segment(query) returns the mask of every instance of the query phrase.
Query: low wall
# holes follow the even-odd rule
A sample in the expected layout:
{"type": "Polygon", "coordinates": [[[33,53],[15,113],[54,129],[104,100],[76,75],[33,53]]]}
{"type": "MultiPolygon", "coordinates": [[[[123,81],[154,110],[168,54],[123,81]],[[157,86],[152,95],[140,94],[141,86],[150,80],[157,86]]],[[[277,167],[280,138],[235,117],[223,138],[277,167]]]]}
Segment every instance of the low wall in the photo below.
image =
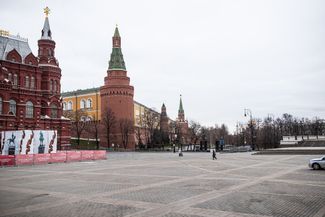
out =
{"type": "Polygon", "coordinates": [[[0,155],[0,167],[5,166],[11,166],[30,165],[34,165],[54,163],[63,163],[83,161],[96,160],[106,160],[107,158],[105,150],[96,150],[90,151],[58,151],[57,153],[45,154],[39,154],[17,155],[0,155]]]}

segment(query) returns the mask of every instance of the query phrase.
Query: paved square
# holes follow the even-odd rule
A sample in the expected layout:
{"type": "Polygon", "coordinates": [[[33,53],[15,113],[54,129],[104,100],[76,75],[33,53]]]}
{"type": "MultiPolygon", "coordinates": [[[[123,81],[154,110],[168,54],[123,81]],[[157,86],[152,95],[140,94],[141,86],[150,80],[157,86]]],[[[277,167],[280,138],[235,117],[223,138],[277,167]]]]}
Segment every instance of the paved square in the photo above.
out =
{"type": "Polygon", "coordinates": [[[184,153],[184,157],[179,158],[177,154],[169,153],[108,153],[108,160],[98,161],[5,168],[0,168],[0,216],[21,217],[25,216],[42,217],[90,216],[94,217],[107,216],[121,217],[126,216],[149,217],[209,217],[213,216],[230,217],[256,217],[267,216],[290,217],[304,216],[317,217],[325,217],[325,170],[315,171],[307,167],[308,160],[317,156],[282,155],[253,155],[249,153],[217,154],[218,160],[213,161],[209,153],[184,153]]]}

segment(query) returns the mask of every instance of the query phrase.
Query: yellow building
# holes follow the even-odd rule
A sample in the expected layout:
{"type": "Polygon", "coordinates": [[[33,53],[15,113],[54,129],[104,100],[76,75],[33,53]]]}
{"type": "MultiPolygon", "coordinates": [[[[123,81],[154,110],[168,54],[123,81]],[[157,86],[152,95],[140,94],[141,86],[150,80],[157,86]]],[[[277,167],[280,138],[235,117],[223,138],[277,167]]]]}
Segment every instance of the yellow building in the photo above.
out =
{"type": "MultiPolygon", "coordinates": [[[[63,111],[75,111],[81,109],[87,113],[87,117],[82,117],[83,120],[101,120],[101,105],[100,88],[94,88],[72,91],[68,92],[64,92],[61,94],[63,99],[63,111]]],[[[143,118],[147,112],[153,113],[159,116],[158,112],[153,110],[138,102],[134,101],[134,122],[137,127],[143,126],[143,118]]]]}
{"type": "Polygon", "coordinates": [[[80,109],[84,110],[87,114],[87,117],[82,117],[83,120],[100,120],[101,114],[100,112],[101,104],[99,88],[89,88],[91,89],[78,90],[69,92],[65,92],[61,94],[61,95],[63,99],[63,110],[66,111],[75,111],[80,109]]]}

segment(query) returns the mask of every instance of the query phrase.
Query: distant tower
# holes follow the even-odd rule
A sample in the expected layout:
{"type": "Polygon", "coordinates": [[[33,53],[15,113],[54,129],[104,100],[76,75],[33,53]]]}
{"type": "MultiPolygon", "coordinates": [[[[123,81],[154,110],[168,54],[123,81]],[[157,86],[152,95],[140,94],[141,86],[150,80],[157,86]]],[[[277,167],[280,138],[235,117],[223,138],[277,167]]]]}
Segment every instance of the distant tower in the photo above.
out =
{"type": "Polygon", "coordinates": [[[112,136],[110,144],[106,144],[106,139],[101,139],[102,146],[110,147],[113,143],[122,147],[122,136],[120,124],[122,120],[127,120],[130,124],[132,128],[128,136],[128,141],[127,148],[133,150],[135,149],[135,141],[133,128],[134,126],[134,103],[133,99],[134,93],[134,87],[130,85],[130,79],[127,75],[127,73],[123,56],[121,49],[121,39],[118,28],[116,26],[114,34],[112,38],[113,46],[106,77],[104,79],[104,86],[100,87],[101,103],[101,113],[102,117],[101,120],[103,120],[105,115],[105,111],[109,109],[115,114],[116,123],[114,128],[112,130],[112,136]]]}
{"type": "Polygon", "coordinates": [[[180,101],[178,113],[178,117],[176,123],[178,127],[178,136],[180,137],[179,140],[181,143],[182,144],[187,144],[190,142],[189,135],[188,123],[185,119],[185,117],[182,100],[182,96],[180,94],[180,101]]]}
{"type": "Polygon", "coordinates": [[[181,98],[182,96],[180,95],[180,101],[178,113],[178,121],[181,122],[185,122],[185,116],[183,107],[182,98],[181,98]]]}
{"type": "Polygon", "coordinates": [[[168,120],[169,120],[167,115],[166,108],[165,104],[163,103],[161,110],[160,121],[160,128],[163,133],[167,133],[167,135],[169,131],[169,127],[168,120]]]}

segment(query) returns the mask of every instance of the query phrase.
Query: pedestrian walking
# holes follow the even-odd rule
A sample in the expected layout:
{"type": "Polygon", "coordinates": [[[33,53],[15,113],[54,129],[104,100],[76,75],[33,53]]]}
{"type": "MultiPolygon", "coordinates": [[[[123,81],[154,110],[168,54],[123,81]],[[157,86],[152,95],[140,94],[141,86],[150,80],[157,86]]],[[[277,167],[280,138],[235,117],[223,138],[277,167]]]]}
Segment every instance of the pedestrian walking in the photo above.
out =
{"type": "Polygon", "coordinates": [[[216,151],[214,149],[212,152],[212,156],[213,160],[217,160],[216,153],[216,151]]]}
{"type": "Polygon", "coordinates": [[[183,157],[183,154],[181,149],[179,149],[179,157],[183,157]]]}

